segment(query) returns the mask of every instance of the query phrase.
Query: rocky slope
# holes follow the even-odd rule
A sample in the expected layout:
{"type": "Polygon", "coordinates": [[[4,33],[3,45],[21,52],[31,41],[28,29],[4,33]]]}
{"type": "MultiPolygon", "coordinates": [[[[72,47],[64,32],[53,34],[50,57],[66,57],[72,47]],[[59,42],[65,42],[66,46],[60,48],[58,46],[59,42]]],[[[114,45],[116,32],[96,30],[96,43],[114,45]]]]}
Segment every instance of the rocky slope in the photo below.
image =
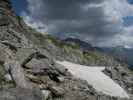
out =
{"type": "Polygon", "coordinates": [[[110,56],[113,56],[117,61],[126,63],[127,64],[128,64],[130,69],[133,69],[132,67],[133,65],[133,55],[132,57],[133,53],[133,48],[121,46],[111,47],[99,47],[95,46],[95,47],[88,43],[84,41],[79,40],[81,39],[70,38],[66,38],[68,39],[64,39],[63,41],[70,44],[75,44],[75,43],[79,45],[79,46],[82,50],[86,51],[90,50],[88,51],[92,50],[91,51],[93,50],[94,52],[94,50],[100,52],[105,53],[110,56]]]}
{"type": "Polygon", "coordinates": [[[133,49],[131,48],[126,48],[122,46],[120,46],[116,47],[112,48],[114,47],[111,48],[107,47],[101,49],[101,51],[106,53],[110,55],[112,55],[117,59],[128,64],[132,70],[133,68],[132,69],[133,63],[133,59],[132,54],[133,56],[133,49]]]}
{"type": "Polygon", "coordinates": [[[49,35],[45,36],[26,26],[22,19],[20,17],[16,16],[12,9],[11,4],[9,0],[0,0],[0,100],[127,100],[121,98],[111,97],[98,92],[86,82],[86,81],[74,78],[65,68],[65,67],[60,65],[55,62],[56,59],[61,60],[66,60],[77,63],[81,64],[90,65],[106,65],[107,67],[105,73],[117,82],[124,88],[125,88],[132,98],[133,90],[133,81],[132,72],[122,65],[115,61],[112,58],[100,53],[92,51],[83,52],[77,45],[70,45],[65,43],[50,36],[49,35]]]}

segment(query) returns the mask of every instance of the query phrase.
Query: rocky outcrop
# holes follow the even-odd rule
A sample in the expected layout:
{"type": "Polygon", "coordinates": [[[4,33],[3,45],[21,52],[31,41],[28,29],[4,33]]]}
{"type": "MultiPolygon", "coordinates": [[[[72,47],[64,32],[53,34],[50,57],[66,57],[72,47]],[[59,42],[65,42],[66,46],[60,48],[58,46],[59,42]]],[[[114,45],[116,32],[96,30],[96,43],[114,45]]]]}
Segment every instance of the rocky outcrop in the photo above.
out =
{"type": "Polygon", "coordinates": [[[24,75],[24,72],[20,65],[20,63],[16,61],[11,60],[7,60],[9,61],[6,61],[4,65],[5,65],[6,68],[10,68],[7,70],[11,76],[12,80],[15,82],[16,86],[23,88],[32,89],[32,88],[30,84],[31,83],[28,83],[24,75]]]}
{"type": "MultiPolygon", "coordinates": [[[[65,59],[73,62],[94,65],[99,64],[98,59],[103,62],[106,62],[106,58],[99,56],[101,57],[95,55],[95,59],[91,60],[88,52],[86,58],[83,52],[76,47],[64,44],[55,39],[53,43],[53,38],[49,39],[49,37],[43,35],[35,31],[28,28],[19,17],[17,17],[13,11],[9,0],[0,0],[0,100],[127,100],[122,98],[111,97],[98,92],[86,82],[86,81],[74,78],[68,70],[64,66],[60,65],[55,62],[56,59],[63,60],[65,59]]],[[[116,69],[117,63],[111,70],[109,66],[105,72],[105,73],[111,76],[113,80],[118,79],[122,82],[122,86],[128,87],[129,93],[133,94],[132,93],[132,81],[128,78],[132,76],[127,69],[127,72],[120,71],[124,67],[120,67],[120,69],[116,69]],[[119,73],[123,78],[116,77],[119,73]],[[130,84],[125,85],[127,83],[131,83],[130,84]]],[[[113,66],[114,64],[109,63],[107,64],[113,66]]]]}
{"type": "Polygon", "coordinates": [[[34,91],[32,90],[21,88],[14,88],[10,89],[5,89],[0,91],[0,100],[46,100],[42,98],[44,98],[42,94],[41,96],[41,93],[37,90],[35,89],[34,91]]]}

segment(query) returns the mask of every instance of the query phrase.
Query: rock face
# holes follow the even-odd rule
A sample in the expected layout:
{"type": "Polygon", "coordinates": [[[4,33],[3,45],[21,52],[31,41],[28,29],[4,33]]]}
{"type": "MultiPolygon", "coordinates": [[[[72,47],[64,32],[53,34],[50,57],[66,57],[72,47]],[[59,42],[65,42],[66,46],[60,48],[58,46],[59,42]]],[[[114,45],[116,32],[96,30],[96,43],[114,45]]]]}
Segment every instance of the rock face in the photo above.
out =
{"type": "Polygon", "coordinates": [[[104,94],[98,92],[84,80],[77,79],[71,75],[65,67],[56,63],[55,60],[67,60],[78,63],[83,63],[87,65],[98,65],[105,64],[111,66],[106,68],[105,73],[115,80],[123,87],[132,95],[133,91],[132,87],[133,87],[132,75],[128,69],[121,67],[115,67],[118,65],[113,63],[108,63],[111,61],[106,61],[104,57],[100,56],[97,56],[97,54],[92,54],[96,59],[90,59],[92,53],[88,53],[82,52],[79,48],[72,46],[64,44],[58,40],[54,40],[52,37],[41,35],[43,34],[38,33],[30,28],[26,26],[22,19],[15,15],[14,11],[12,9],[11,4],[9,0],[0,0],[0,100],[128,100],[124,98],[111,97],[104,94]],[[115,65],[113,68],[112,66],[115,65]]]}
{"type": "Polygon", "coordinates": [[[24,72],[19,63],[20,62],[10,60],[8,61],[6,61],[5,64],[6,67],[10,69],[7,70],[10,72],[12,80],[16,83],[16,85],[22,88],[26,88],[29,89],[27,88],[31,89],[32,88],[30,84],[30,82],[29,84],[25,78],[24,73],[24,72]]]}

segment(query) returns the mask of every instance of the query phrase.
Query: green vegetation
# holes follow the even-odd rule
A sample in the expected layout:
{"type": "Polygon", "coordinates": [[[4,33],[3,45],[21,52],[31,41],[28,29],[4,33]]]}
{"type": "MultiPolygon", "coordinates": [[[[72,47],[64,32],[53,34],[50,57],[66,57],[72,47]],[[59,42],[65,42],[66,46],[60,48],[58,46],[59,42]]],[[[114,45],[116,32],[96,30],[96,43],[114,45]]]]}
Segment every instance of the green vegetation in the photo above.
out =
{"type": "Polygon", "coordinates": [[[49,35],[46,35],[45,38],[47,41],[59,47],[63,48],[67,48],[80,49],[79,46],[80,45],[75,44],[71,44],[63,42],[57,38],[53,36],[49,35]]]}

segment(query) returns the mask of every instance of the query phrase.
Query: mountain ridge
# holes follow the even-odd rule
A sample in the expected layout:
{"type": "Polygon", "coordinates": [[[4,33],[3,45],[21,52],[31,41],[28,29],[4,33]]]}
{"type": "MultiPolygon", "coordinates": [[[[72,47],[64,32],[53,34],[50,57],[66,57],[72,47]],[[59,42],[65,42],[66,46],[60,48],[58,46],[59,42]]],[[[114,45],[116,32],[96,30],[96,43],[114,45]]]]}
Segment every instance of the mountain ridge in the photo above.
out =
{"type": "Polygon", "coordinates": [[[70,44],[74,43],[78,45],[80,45],[78,46],[84,50],[93,50],[98,51],[102,53],[106,53],[108,55],[112,56],[117,59],[117,60],[125,63],[132,67],[133,66],[132,61],[133,49],[131,48],[127,48],[123,46],[109,47],[101,47],[93,46],[90,44],[86,42],[82,41],[78,39],[72,38],[68,38],[64,40],[62,40],[70,44]]]}
{"type": "Polygon", "coordinates": [[[104,73],[110,77],[122,87],[126,90],[132,99],[132,91],[133,93],[132,86],[132,73],[127,69],[126,65],[123,65],[113,59],[113,58],[101,53],[93,51],[82,51],[78,45],[72,45],[55,38],[49,35],[44,35],[27,26],[21,18],[16,15],[12,9],[11,5],[10,0],[0,0],[0,12],[2,12],[0,15],[0,30],[0,100],[100,100],[98,99],[105,100],[117,100],[115,99],[123,100],[127,100],[126,98],[122,98],[112,97],[104,94],[97,91],[90,85],[84,80],[75,78],[65,67],[55,62],[57,60],[61,60],[61,61],[65,60],[73,62],[80,64],[89,65],[98,65],[98,66],[102,65],[106,66],[104,73]]]}

